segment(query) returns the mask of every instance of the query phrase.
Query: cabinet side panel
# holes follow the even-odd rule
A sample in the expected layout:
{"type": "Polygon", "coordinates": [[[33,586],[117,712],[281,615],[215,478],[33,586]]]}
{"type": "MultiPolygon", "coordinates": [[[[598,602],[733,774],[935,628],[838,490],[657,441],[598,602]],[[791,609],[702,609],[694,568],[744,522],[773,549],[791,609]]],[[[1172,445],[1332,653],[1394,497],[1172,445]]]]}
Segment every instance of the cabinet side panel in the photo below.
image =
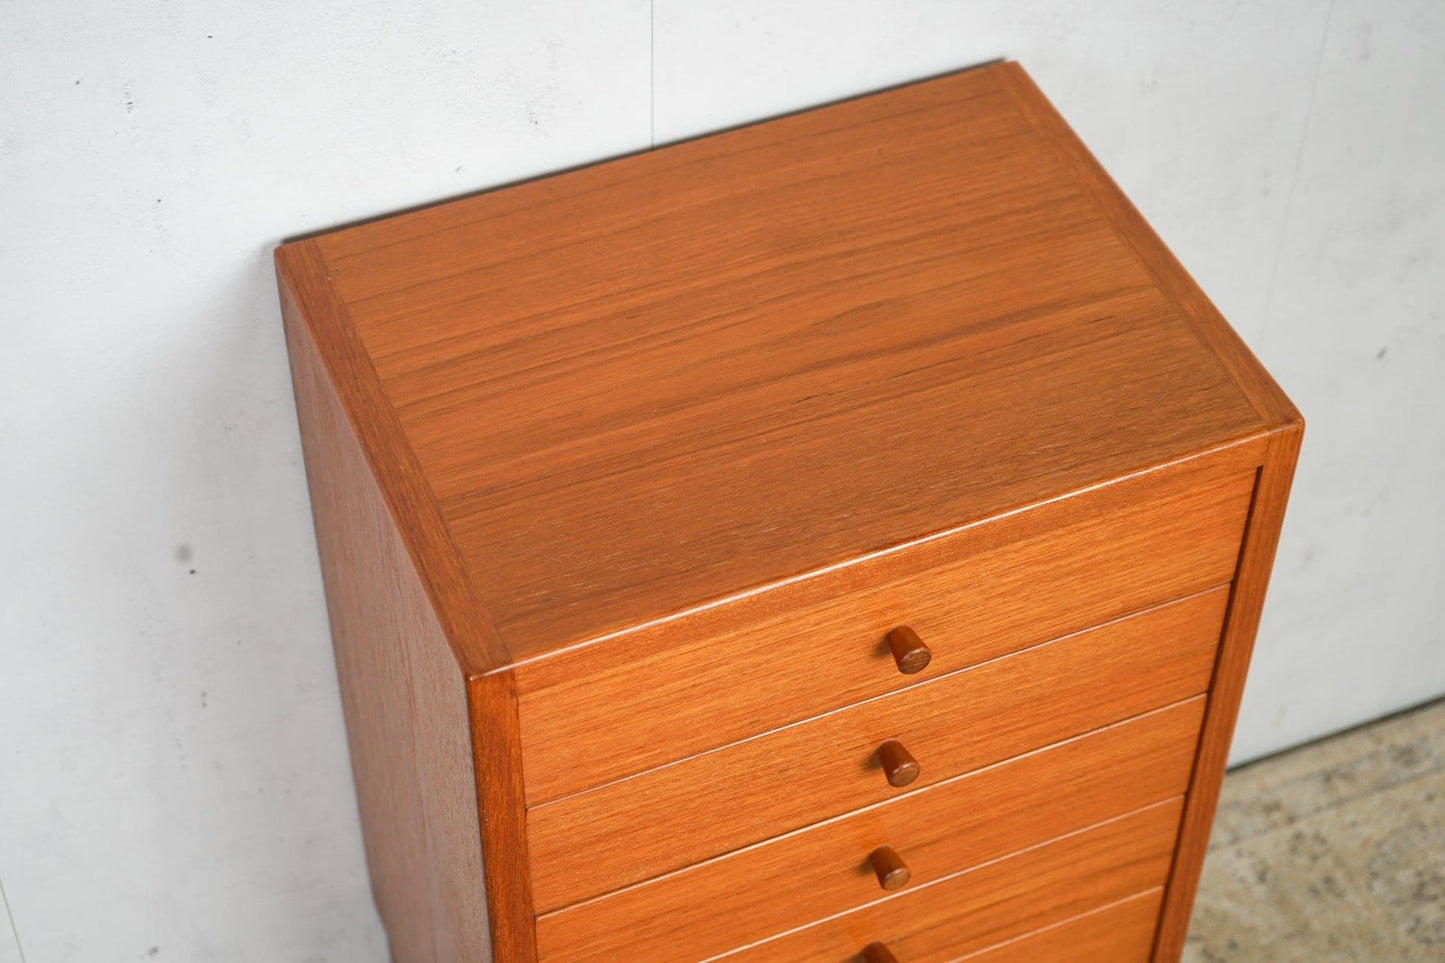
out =
{"type": "Polygon", "coordinates": [[[477,779],[477,803],[484,820],[482,827],[491,918],[492,939],[498,963],[535,963],[538,954],[531,879],[522,758],[515,677],[511,669],[472,678],[469,685],[477,779]]]}
{"type": "Polygon", "coordinates": [[[300,313],[283,284],[282,303],[312,506],[373,894],[386,927],[394,958],[401,963],[491,959],[465,682],[300,313]]]}
{"type": "Polygon", "coordinates": [[[427,605],[419,582],[408,586],[408,603],[416,603],[417,625],[428,629],[408,651],[413,708],[412,725],[418,781],[427,836],[431,906],[435,953],[437,963],[489,963],[493,959],[480,825],[466,682],[427,605]]]}
{"type": "Polygon", "coordinates": [[[1229,750],[1303,432],[1302,422],[1271,433],[1257,482],[1221,639],[1174,863],[1167,886],[1153,958],[1156,963],[1172,963],[1180,958],[1211,829],[1229,750]]]}

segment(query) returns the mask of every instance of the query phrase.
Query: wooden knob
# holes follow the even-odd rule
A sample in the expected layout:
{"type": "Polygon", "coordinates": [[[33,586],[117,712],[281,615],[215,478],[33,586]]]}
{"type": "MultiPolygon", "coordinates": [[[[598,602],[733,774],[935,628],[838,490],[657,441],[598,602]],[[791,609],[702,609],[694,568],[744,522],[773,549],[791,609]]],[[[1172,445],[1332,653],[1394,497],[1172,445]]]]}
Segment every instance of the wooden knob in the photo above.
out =
{"type": "Polygon", "coordinates": [[[865,963],[899,963],[898,959],[884,943],[876,941],[867,945],[862,952],[862,956],[865,963]]]}
{"type": "Polygon", "coordinates": [[[912,628],[906,625],[901,625],[891,630],[885,638],[900,672],[904,674],[914,674],[925,668],[931,660],[931,651],[912,628]]]}
{"type": "Polygon", "coordinates": [[[874,850],[868,858],[881,887],[885,890],[890,891],[898,889],[905,885],[910,879],[910,871],[897,852],[889,846],[882,846],[874,850]]]}
{"type": "Polygon", "coordinates": [[[878,747],[877,756],[889,784],[895,787],[904,787],[914,781],[920,773],[920,768],[917,762],[899,741],[890,739],[878,747]]]}

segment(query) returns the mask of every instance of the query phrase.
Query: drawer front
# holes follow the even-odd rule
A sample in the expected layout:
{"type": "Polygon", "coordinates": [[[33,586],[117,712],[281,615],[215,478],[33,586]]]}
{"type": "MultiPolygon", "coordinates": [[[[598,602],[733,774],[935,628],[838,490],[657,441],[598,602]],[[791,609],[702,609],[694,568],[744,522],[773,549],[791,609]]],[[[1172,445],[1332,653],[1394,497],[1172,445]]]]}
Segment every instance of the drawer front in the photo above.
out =
{"type": "Polygon", "coordinates": [[[1000,518],[534,662],[516,668],[527,804],[536,805],[908,686],[1231,580],[1255,477],[1253,447],[1239,446],[1000,518]],[[916,674],[901,674],[883,639],[899,624],[909,624],[932,649],[932,663],[916,674]]]}
{"type": "Polygon", "coordinates": [[[729,963],[857,963],[859,950],[873,942],[883,942],[901,963],[935,963],[974,958],[991,960],[1015,939],[1042,948],[1058,939],[1040,939],[1047,931],[1071,927],[1079,914],[1112,909],[1121,902],[1144,896],[1127,916],[1130,926],[1131,937],[1120,944],[1130,951],[1121,955],[1074,952],[1056,956],[1002,955],[997,958],[1035,963],[1044,959],[1086,963],[1122,963],[1145,960],[1159,905],[1159,890],[1171,863],[1183,802],[1177,798],[1126,815],[894,899],[887,900],[721,957],[729,963]],[[1140,930],[1147,928],[1143,956],[1135,955],[1140,930]]]}
{"type": "Polygon", "coordinates": [[[536,930],[541,960],[703,959],[887,897],[868,861],[879,846],[892,846],[912,875],[899,894],[922,892],[952,875],[1146,805],[1173,798],[1187,788],[1205,699],[1195,698],[1034,753],[1005,762],[598,899],[538,917],[536,930]]]}
{"type": "Polygon", "coordinates": [[[928,785],[1206,691],[1229,592],[1220,588],[795,725],[529,810],[528,826],[536,905],[541,913],[617,889],[872,804],[920,790],[928,785]],[[900,789],[891,784],[881,766],[882,744],[892,739],[916,760],[918,777],[900,789]]]}
{"type": "MultiPolygon", "coordinates": [[[[1147,963],[1151,957],[1163,895],[1163,888],[1156,888],[1009,942],[963,958],[970,963],[1079,963],[1083,961],[1106,961],[1110,963],[1147,963]]],[[[934,957],[939,960],[959,960],[955,956],[945,954],[934,957]]],[[[921,957],[909,963],[921,963],[921,957]]]]}

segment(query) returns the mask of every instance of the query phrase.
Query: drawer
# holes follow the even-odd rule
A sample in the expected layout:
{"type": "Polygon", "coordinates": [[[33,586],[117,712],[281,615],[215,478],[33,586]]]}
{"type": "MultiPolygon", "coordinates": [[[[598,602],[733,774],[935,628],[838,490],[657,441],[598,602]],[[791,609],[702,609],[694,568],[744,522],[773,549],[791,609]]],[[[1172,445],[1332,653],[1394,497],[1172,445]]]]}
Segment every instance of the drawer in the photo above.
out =
{"type": "MultiPolygon", "coordinates": [[[[940,963],[1003,951],[999,944],[1021,937],[1031,941],[1054,925],[1069,926],[1074,917],[1160,887],[1168,871],[1184,802],[1177,797],[918,889],[720,957],[730,963],[857,962],[859,950],[876,941],[884,943],[900,963],[940,963]]],[[[1074,963],[1120,963],[1133,957],[1076,952],[1056,958],[1074,963]]],[[[1035,956],[1001,957],[1035,962],[1035,956]]],[[[689,952],[668,959],[695,959],[689,952]]]]}
{"type": "MultiPolygon", "coordinates": [[[[1107,728],[689,868],[650,882],[538,917],[536,931],[541,960],[702,959],[887,897],[867,859],[877,847],[892,846],[912,875],[900,894],[906,897],[960,872],[1146,805],[1176,797],[1187,788],[1205,699],[1197,697],[1107,728]]],[[[1172,829],[1158,845],[1166,855],[1172,843],[1172,829]]]]}
{"type": "Polygon", "coordinates": [[[545,802],[917,683],[1231,580],[1256,474],[1249,446],[1236,446],[825,571],[807,579],[735,599],[516,667],[527,805],[545,802]],[[932,662],[918,674],[901,674],[883,640],[899,624],[910,624],[932,651],[932,662]]]}
{"type": "MultiPolygon", "coordinates": [[[[1079,963],[1083,961],[1106,961],[1110,963],[1147,963],[1151,958],[1163,895],[1163,889],[1156,888],[1005,943],[962,958],[970,963],[1079,963]]],[[[904,957],[897,957],[900,963],[913,963],[904,957]]],[[[956,956],[944,956],[939,959],[957,960],[956,956]]]]}
{"type": "Polygon", "coordinates": [[[941,677],[801,723],[529,810],[528,823],[536,905],[543,913],[908,792],[1206,691],[1229,591],[1217,589],[941,677]],[[918,776],[902,789],[891,785],[880,765],[880,745],[892,739],[916,759],[918,776]]]}

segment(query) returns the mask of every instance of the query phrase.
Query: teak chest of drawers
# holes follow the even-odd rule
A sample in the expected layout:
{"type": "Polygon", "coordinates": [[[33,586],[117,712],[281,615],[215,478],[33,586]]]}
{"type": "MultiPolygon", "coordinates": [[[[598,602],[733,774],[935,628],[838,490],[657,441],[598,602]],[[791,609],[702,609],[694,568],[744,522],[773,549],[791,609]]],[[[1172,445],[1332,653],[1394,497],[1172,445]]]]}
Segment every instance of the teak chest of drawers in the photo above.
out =
{"type": "Polygon", "coordinates": [[[945,961],[1173,960],[1179,955],[1302,431],[1298,413],[1017,65],[1002,62],[287,244],[276,256],[308,474],[374,895],[400,961],[945,961]]]}

